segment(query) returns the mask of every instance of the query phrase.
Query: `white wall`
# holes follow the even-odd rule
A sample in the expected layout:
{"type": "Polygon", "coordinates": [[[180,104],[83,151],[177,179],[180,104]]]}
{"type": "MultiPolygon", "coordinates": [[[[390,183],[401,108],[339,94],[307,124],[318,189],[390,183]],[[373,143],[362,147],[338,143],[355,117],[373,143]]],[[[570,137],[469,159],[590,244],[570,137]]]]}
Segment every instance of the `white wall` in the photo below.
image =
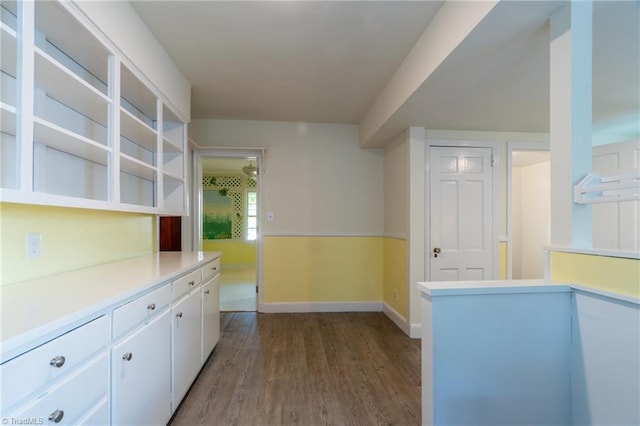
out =
{"type": "Polygon", "coordinates": [[[406,238],[408,233],[408,211],[409,173],[408,132],[403,132],[397,139],[385,147],[384,164],[384,235],[399,238],[406,238]]]}
{"type": "Polygon", "coordinates": [[[137,14],[128,1],[83,1],[75,0],[74,4],[110,39],[126,58],[140,70],[156,87],[163,94],[183,120],[189,121],[190,117],[191,88],[190,84],[137,14]]]}
{"type": "Polygon", "coordinates": [[[263,219],[263,235],[310,235],[381,236],[383,232],[384,197],[383,192],[383,153],[379,151],[363,150],[358,147],[358,127],[354,125],[336,124],[318,124],[232,120],[193,120],[189,130],[191,139],[200,146],[237,147],[266,147],[265,166],[261,180],[264,200],[263,213],[274,212],[274,219],[271,223],[263,219]]]}
{"type": "Polygon", "coordinates": [[[572,377],[572,399],[573,425],[636,425],[640,424],[640,342],[640,307],[637,300],[633,303],[627,302],[576,290],[572,305],[573,310],[572,321],[573,332],[572,347],[573,356],[571,373],[572,377]]]}
{"type": "Polygon", "coordinates": [[[513,279],[544,278],[544,248],[550,244],[550,161],[539,163],[522,167],[514,167],[512,177],[513,226],[512,267],[513,279]]]}

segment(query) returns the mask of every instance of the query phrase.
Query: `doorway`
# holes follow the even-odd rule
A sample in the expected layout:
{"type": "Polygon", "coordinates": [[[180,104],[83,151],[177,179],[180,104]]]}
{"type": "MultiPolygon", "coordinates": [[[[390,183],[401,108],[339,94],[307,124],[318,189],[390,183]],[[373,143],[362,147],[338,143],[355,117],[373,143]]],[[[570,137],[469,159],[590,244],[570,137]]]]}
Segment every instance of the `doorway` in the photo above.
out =
{"type": "Polygon", "coordinates": [[[510,144],[508,150],[508,248],[507,279],[543,279],[545,270],[544,249],[550,245],[550,155],[547,144],[542,145],[510,144]]]}
{"type": "Polygon", "coordinates": [[[259,229],[258,224],[259,186],[259,157],[250,155],[224,156],[200,154],[195,156],[199,188],[197,215],[198,219],[197,240],[202,251],[221,251],[220,311],[256,311],[258,302],[258,263],[259,229]]]}
{"type": "Polygon", "coordinates": [[[493,149],[488,147],[450,146],[431,146],[429,151],[429,280],[436,281],[489,280],[494,278],[495,238],[493,149]]]}

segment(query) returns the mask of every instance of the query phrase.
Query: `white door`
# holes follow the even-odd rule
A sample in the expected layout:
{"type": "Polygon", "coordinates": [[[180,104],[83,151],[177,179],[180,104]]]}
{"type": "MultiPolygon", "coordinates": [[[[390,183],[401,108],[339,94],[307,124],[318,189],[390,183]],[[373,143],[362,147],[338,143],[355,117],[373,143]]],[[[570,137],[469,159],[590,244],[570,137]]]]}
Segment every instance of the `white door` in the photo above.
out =
{"type": "Polygon", "coordinates": [[[203,347],[202,362],[205,362],[218,342],[220,337],[219,300],[220,274],[218,274],[202,286],[203,333],[203,347]]]}
{"type": "Polygon", "coordinates": [[[493,279],[494,244],[493,237],[493,189],[492,152],[491,148],[445,147],[431,147],[429,153],[430,233],[430,281],[486,280],[493,279]]]}
{"type": "Polygon", "coordinates": [[[196,377],[201,368],[202,350],[202,312],[201,289],[199,288],[190,293],[172,307],[172,354],[173,374],[172,379],[173,393],[173,410],[175,411],[196,377]]]}
{"type": "MultiPolygon", "coordinates": [[[[625,201],[621,202],[597,203],[592,205],[593,219],[593,248],[600,249],[622,250],[636,252],[640,249],[640,201],[625,201]]],[[[629,141],[598,146],[593,147],[593,171],[601,176],[637,176],[640,172],[640,140],[629,141]]]]}
{"type": "Polygon", "coordinates": [[[153,425],[166,424],[171,416],[171,375],[170,342],[171,322],[168,310],[116,345],[112,349],[111,369],[112,375],[112,424],[117,425],[153,425]]]}

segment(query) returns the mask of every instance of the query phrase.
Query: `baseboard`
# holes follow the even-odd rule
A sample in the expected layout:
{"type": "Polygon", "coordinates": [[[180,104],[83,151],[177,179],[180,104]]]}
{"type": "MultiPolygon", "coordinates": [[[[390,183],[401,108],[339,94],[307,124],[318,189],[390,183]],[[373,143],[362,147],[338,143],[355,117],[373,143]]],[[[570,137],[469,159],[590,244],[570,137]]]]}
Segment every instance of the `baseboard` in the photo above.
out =
{"type": "Polygon", "coordinates": [[[420,339],[422,334],[421,332],[422,326],[422,324],[416,323],[410,325],[410,332],[409,336],[412,338],[420,339]]]}
{"type": "Polygon", "coordinates": [[[378,312],[382,311],[382,302],[284,302],[280,303],[263,303],[259,304],[259,312],[266,313],[300,313],[323,312],[378,312]]]}
{"type": "Polygon", "coordinates": [[[408,322],[405,318],[389,305],[387,303],[383,303],[382,312],[393,322],[408,336],[410,336],[410,327],[408,322]]]}

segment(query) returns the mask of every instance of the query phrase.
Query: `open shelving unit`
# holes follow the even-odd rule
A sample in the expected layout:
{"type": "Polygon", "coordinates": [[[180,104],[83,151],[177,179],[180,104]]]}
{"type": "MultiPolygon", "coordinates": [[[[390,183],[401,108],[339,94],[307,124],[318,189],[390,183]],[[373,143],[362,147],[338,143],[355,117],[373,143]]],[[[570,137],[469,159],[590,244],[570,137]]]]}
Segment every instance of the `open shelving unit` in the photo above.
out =
{"type": "Polygon", "coordinates": [[[19,153],[16,140],[17,122],[16,106],[17,102],[17,72],[18,66],[17,57],[18,35],[16,31],[17,27],[17,3],[3,1],[0,5],[0,45],[2,57],[0,64],[0,188],[18,189],[18,157],[19,153]]]}
{"type": "Polygon", "coordinates": [[[186,214],[186,182],[185,178],[186,124],[170,107],[157,88],[146,79],[108,39],[91,25],[73,3],[56,1],[24,2],[0,0],[1,62],[0,132],[0,201],[177,215],[186,214]]]}

